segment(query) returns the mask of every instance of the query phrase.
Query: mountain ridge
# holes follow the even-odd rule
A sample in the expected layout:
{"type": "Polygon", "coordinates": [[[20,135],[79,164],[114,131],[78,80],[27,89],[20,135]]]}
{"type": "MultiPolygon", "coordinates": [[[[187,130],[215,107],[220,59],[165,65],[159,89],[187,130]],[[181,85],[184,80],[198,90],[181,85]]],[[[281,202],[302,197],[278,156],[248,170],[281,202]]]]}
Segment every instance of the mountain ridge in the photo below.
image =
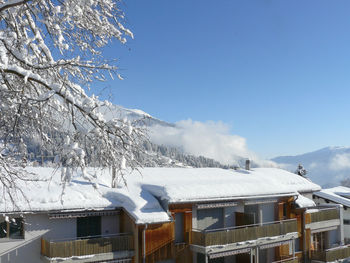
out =
{"type": "Polygon", "coordinates": [[[319,184],[324,187],[336,186],[340,184],[350,176],[350,147],[344,146],[329,146],[310,152],[304,153],[304,154],[285,156],[278,156],[270,160],[276,163],[281,167],[290,171],[294,171],[299,163],[303,165],[306,170],[308,170],[308,175],[311,180],[319,184]]]}

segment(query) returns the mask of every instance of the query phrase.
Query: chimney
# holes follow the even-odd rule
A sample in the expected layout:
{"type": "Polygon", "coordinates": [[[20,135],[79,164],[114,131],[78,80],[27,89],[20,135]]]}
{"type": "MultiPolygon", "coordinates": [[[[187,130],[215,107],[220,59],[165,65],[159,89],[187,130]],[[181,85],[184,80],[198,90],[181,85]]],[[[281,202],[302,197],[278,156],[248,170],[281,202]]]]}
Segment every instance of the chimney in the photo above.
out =
{"type": "Polygon", "coordinates": [[[245,168],[246,170],[250,170],[250,161],[248,158],[245,163],[245,168]]]}

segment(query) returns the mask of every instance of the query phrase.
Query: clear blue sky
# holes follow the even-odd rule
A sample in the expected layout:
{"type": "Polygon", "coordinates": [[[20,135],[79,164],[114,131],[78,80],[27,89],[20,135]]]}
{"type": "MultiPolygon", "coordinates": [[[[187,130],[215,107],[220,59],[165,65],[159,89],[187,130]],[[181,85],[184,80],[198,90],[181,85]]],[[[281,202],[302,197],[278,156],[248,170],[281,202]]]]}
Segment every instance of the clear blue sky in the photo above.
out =
{"type": "Polygon", "coordinates": [[[127,19],[127,24],[136,37],[125,46],[111,45],[106,51],[106,57],[119,59],[120,72],[125,79],[113,81],[100,85],[113,94],[113,102],[129,108],[139,108],[162,120],[173,122],[190,118],[197,121],[220,120],[230,125],[233,133],[246,138],[249,148],[264,157],[302,153],[333,145],[349,146],[350,121],[350,1],[295,0],[291,1],[257,0],[221,0],[217,1],[195,0],[179,0],[175,1],[163,0],[131,0],[124,2],[123,6],[127,19]]]}

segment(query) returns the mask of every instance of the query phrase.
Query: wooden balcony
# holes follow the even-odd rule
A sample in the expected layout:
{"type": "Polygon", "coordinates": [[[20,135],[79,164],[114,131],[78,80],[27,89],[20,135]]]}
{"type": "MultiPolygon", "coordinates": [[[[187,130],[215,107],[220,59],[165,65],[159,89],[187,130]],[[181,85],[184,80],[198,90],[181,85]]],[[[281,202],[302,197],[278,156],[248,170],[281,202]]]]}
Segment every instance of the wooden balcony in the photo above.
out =
{"type": "Polygon", "coordinates": [[[130,234],[119,234],[117,235],[112,235],[100,237],[88,237],[80,239],[68,240],[47,241],[47,240],[41,238],[41,254],[49,258],[66,258],[74,256],[81,256],[115,252],[120,251],[134,250],[134,245],[133,236],[130,234]]]}
{"type": "Polygon", "coordinates": [[[217,229],[213,230],[192,230],[192,244],[205,247],[207,246],[228,244],[250,240],[254,240],[259,238],[268,237],[278,236],[283,235],[288,233],[297,232],[297,223],[296,219],[290,219],[286,220],[262,224],[263,225],[257,224],[249,225],[230,228],[217,229]]]}
{"type": "Polygon", "coordinates": [[[323,262],[332,262],[340,259],[344,259],[350,257],[350,245],[346,246],[342,246],[329,249],[322,251],[313,251],[311,257],[312,260],[317,260],[323,262]]]}
{"type": "Polygon", "coordinates": [[[305,220],[306,223],[312,223],[330,220],[339,219],[340,217],[338,208],[318,208],[314,209],[311,209],[306,213],[305,220]]]}

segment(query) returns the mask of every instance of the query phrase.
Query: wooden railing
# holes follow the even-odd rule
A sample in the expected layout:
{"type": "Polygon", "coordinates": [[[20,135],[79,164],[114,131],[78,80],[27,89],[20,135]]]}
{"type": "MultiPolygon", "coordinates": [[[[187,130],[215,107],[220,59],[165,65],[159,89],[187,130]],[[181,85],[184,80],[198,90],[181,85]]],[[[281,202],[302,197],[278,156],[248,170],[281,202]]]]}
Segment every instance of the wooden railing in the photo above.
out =
{"type": "MultiPolygon", "coordinates": [[[[315,212],[306,213],[310,215],[310,223],[318,222],[336,219],[339,219],[340,217],[338,208],[320,208],[315,212]]],[[[307,219],[306,217],[306,221],[308,221],[307,219]]]]}
{"type": "Polygon", "coordinates": [[[291,219],[287,220],[279,221],[275,222],[267,223],[261,225],[257,224],[237,227],[220,229],[210,230],[192,230],[192,244],[202,246],[221,245],[244,241],[249,240],[254,240],[258,238],[264,237],[277,236],[282,235],[293,232],[297,232],[297,223],[296,219],[291,219]]]}
{"type": "Polygon", "coordinates": [[[350,257],[350,246],[342,246],[334,248],[333,248],[322,251],[313,251],[311,257],[312,260],[317,260],[326,262],[330,262],[345,258],[350,257]]]}
{"type": "Polygon", "coordinates": [[[48,241],[44,239],[41,239],[41,254],[50,258],[60,257],[61,258],[65,258],[75,256],[80,256],[89,255],[112,252],[127,250],[134,250],[134,245],[133,236],[130,234],[117,234],[119,235],[114,235],[99,237],[88,237],[83,239],[67,240],[48,241]]]}

